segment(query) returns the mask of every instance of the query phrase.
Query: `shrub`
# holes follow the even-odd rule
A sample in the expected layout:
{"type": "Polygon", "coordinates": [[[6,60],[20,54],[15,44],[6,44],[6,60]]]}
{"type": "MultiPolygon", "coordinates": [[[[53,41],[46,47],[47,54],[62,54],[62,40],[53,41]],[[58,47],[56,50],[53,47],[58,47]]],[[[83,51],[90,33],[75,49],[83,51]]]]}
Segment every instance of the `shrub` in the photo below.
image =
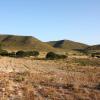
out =
{"type": "Polygon", "coordinates": [[[30,57],[28,56],[32,56],[33,52],[31,51],[24,51],[25,56],[30,57]]]}
{"type": "Polygon", "coordinates": [[[27,51],[26,54],[28,56],[38,56],[39,54],[39,52],[37,51],[27,51]]]}
{"type": "Polygon", "coordinates": [[[8,53],[8,51],[4,50],[0,50],[0,55],[3,56],[16,57],[26,57],[33,56],[37,57],[39,54],[39,52],[37,51],[22,51],[22,50],[15,52],[8,53]]]}
{"type": "Polygon", "coordinates": [[[16,53],[16,57],[25,57],[26,55],[27,54],[23,51],[17,51],[16,53]]]}
{"type": "Polygon", "coordinates": [[[7,55],[10,57],[16,57],[16,53],[14,52],[12,52],[7,55]]]}
{"type": "Polygon", "coordinates": [[[0,53],[1,56],[8,56],[9,55],[8,51],[4,50],[1,50],[0,53]]]}
{"type": "Polygon", "coordinates": [[[56,58],[56,54],[52,52],[49,52],[48,54],[47,52],[46,59],[55,59],[56,58]]]}
{"type": "Polygon", "coordinates": [[[37,51],[19,51],[17,52],[16,53],[16,57],[25,57],[34,56],[38,56],[39,54],[39,52],[37,51]]]}
{"type": "Polygon", "coordinates": [[[37,51],[33,51],[33,52],[32,56],[36,56],[35,57],[39,55],[39,52],[37,51]]]}
{"type": "Polygon", "coordinates": [[[46,59],[54,60],[55,59],[64,59],[68,56],[65,55],[57,54],[53,52],[48,52],[46,56],[46,59]]]}

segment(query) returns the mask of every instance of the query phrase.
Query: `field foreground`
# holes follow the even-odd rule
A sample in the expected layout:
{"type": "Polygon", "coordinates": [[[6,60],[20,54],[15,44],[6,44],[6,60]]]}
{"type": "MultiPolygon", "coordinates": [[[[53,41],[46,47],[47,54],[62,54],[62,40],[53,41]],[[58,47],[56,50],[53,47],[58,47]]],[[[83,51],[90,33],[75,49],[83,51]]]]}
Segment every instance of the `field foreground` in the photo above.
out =
{"type": "Polygon", "coordinates": [[[90,59],[84,58],[86,59],[80,58],[81,59],[75,58],[69,58],[65,60],[35,60],[32,58],[17,58],[1,57],[0,60],[0,100],[100,100],[100,60],[98,59],[90,59]]]}

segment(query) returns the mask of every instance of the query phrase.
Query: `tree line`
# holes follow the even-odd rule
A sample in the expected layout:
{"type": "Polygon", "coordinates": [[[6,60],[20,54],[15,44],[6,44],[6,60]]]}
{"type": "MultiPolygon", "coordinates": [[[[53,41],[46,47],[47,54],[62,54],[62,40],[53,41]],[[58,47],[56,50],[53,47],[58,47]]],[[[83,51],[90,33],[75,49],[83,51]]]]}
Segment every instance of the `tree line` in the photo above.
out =
{"type": "MultiPolygon", "coordinates": [[[[40,53],[37,51],[22,51],[22,50],[15,52],[9,52],[5,50],[0,50],[0,55],[2,56],[15,57],[22,57],[20,58],[25,57],[30,57],[31,56],[38,57],[40,53]]],[[[54,60],[59,59],[63,59],[67,58],[67,56],[62,54],[58,54],[54,52],[48,52],[45,57],[47,60],[54,60]]]]}
{"type": "Polygon", "coordinates": [[[9,52],[5,50],[1,50],[0,53],[1,56],[5,56],[14,57],[26,57],[35,56],[35,57],[39,55],[39,52],[37,51],[22,51],[22,50],[15,52],[9,52]]]}

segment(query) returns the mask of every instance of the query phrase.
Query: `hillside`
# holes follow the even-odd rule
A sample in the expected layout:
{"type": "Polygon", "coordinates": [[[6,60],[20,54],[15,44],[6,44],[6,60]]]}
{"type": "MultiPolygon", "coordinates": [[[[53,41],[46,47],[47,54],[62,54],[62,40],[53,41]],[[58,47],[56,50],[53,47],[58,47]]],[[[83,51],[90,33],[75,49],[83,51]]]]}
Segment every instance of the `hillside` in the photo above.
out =
{"type": "Polygon", "coordinates": [[[87,51],[100,51],[100,45],[92,45],[94,46],[90,46],[85,49],[87,51]]]}
{"type": "Polygon", "coordinates": [[[60,48],[65,50],[69,50],[82,49],[86,48],[88,45],[76,42],[68,40],[62,40],[58,41],[51,41],[47,43],[56,48],[60,48]]]}
{"type": "Polygon", "coordinates": [[[2,47],[2,49],[11,50],[9,51],[14,50],[12,51],[21,50],[31,50],[46,51],[53,51],[56,49],[47,44],[43,42],[42,42],[39,40],[31,36],[22,36],[8,35],[0,35],[0,43],[2,47]]]}

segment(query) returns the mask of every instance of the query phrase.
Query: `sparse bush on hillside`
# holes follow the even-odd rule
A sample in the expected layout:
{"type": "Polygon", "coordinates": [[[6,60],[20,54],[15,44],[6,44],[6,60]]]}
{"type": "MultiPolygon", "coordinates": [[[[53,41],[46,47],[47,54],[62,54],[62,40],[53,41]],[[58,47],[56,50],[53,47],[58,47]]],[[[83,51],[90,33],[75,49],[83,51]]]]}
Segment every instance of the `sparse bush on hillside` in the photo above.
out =
{"type": "Polygon", "coordinates": [[[55,59],[64,59],[68,57],[65,55],[57,54],[53,52],[48,52],[46,56],[46,59],[54,60],[55,59]]]}

